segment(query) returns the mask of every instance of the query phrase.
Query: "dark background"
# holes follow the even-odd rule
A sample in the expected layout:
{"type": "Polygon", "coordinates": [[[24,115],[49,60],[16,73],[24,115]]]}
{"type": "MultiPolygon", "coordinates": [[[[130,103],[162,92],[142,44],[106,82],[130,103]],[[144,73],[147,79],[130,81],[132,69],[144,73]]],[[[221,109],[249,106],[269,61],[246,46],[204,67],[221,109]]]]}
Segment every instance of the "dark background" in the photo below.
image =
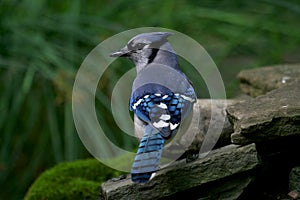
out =
{"type": "MultiPolygon", "coordinates": [[[[217,65],[222,75],[226,88],[228,99],[239,95],[238,82],[235,75],[241,70],[282,63],[294,63],[300,61],[300,1],[270,0],[242,1],[235,0],[211,1],[200,1],[196,0],[186,1],[156,1],[150,0],[140,1],[126,0],[92,1],[74,0],[70,1],[30,0],[1,0],[0,5],[0,186],[0,199],[22,199],[29,186],[40,173],[62,161],[70,161],[90,157],[79,139],[74,127],[71,109],[71,98],[73,82],[76,72],[86,55],[100,42],[113,35],[129,29],[148,26],[161,27],[177,30],[197,40],[209,53],[217,65]]],[[[105,74],[107,81],[99,86],[96,102],[98,112],[110,112],[110,96],[114,85],[120,76],[133,67],[130,62],[117,60],[105,74]]],[[[99,119],[107,128],[116,134],[111,137],[120,147],[133,148],[134,142],[124,142],[123,134],[116,128],[111,128],[114,122],[109,114],[106,118],[99,119]]],[[[194,77],[192,72],[186,71],[189,76],[197,85],[202,83],[194,77]]],[[[198,97],[207,97],[204,93],[198,97]]]]}

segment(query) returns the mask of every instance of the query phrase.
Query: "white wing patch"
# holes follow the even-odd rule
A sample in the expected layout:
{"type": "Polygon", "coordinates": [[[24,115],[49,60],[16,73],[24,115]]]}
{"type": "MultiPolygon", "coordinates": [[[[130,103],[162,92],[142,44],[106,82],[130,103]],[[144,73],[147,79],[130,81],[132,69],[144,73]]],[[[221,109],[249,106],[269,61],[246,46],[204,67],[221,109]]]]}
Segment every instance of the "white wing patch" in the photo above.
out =
{"type": "Polygon", "coordinates": [[[170,123],[170,130],[172,130],[176,129],[179,124],[180,123],[176,123],[174,124],[170,123]]]}
{"type": "Polygon", "coordinates": [[[165,99],[169,96],[167,95],[165,95],[161,98],[164,99],[165,99]]]}
{"type": "Polygon", "coordinates": [[[135,110],[137,106],[141,103],[143,99],[139,99],[136,103],[133,103],[135,104],[131,107],[135,110]]]}
{"type": "Polygon", "coordinates": [[[184,95],[180,95],[182,98],[188,101],[192,102],[196,101],[194,99],[184,95]]]}
{"type": "Polygon", "coordinates": [[[164,109],[167,109],[168,108],[166,104],[162,103],[161,103],[157,106],[164,109]]]}
{"type": "MultiPolygon", "coordinates": [[[[175,129],[179,126],[179,123],[177,123],[173,124],[169,122],[165,122],[171,119],[171,116],[168,114],[163,114],[158,118],[161,119],[157,122],[154,122],[153,125],[155,128],[159,128],[170,127],[170,129],[171,131],[175,129]]],[[[185,100],[192,102],[193,102],[196,100],[192,98],[178,93],[173,94],[176,96],[179,96],[185,100]]],[[[135,103],[134,103],[132,107],[135,111],[136,108],[143,100],[144,99],[148,98],[151,95],[145,95],[144,97],[140,99],[135,103]]],[[[168,108],[166,104],[161,102],[158,106],[157,104],[158,107],[164,109],[168,109],[168,108]]],[[[166,95],[163,96],[159,93],[155,93],[154,95],[158,97],[160,97],[162,96],[162,99],[165,99],[169,97],[170,96],[166,95]]]]}
{"type": "Polygon", "coordinates": [[[155,122],[154,121],[153,126],[157,128],[159,128],[168,127],[169,125],[169,123],[162,121],[164,120],[159,120],[161,121],[155,122]]]}
{"type": "Polygon", "coordinates": [[[165,121],[170,119],[172,117],[170,115],[166,114],[162,114],[160,117],[160,119],[165,121]]]}

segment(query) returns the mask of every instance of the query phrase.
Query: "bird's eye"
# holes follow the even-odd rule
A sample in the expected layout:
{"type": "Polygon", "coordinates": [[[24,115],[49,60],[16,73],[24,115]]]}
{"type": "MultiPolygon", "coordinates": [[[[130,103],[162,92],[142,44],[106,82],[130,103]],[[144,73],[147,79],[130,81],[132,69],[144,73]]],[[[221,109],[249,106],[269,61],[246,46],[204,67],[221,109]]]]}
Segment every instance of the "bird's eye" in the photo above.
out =
{"type": "Polygon", "coordinates": [[[136,44],[135,48],[136,50],[140,50],[147,44],[142,43],[138,43],[139,44],[136,44]]]}

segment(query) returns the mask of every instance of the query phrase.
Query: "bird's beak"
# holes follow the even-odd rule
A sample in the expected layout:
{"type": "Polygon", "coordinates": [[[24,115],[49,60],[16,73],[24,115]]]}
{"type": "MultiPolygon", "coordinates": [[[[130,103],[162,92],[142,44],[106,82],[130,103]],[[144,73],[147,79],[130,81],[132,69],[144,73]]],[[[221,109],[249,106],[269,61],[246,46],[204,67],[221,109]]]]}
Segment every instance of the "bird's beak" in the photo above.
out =
{"type": "Polygon", "coordinates": [[[127,47],[126,45],[125,47],[121,49],[118,51],[114,52],[110,54],[110,57],[125,57],[129,56],[130,51],[127,47]]]}

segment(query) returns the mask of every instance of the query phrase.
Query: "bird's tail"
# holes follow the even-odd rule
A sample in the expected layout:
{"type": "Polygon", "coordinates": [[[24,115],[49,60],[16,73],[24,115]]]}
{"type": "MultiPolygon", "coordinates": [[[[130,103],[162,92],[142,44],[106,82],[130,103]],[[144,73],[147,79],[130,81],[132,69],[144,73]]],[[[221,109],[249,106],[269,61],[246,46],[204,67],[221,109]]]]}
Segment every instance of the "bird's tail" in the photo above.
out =
{"type": "Polygon", "coordinates": [[[131,178],[133,182],[138,183],[146,183],[151,177],[152,173],[153,173],[159,169],[160,160],[162,153],[164,144],[164,140],[160,133],[155,129],[148,125],[145,128],[145,133],[143,137],[140,142],[140,144],[136,155],[134,160],[131,172],[131,178]]]}

